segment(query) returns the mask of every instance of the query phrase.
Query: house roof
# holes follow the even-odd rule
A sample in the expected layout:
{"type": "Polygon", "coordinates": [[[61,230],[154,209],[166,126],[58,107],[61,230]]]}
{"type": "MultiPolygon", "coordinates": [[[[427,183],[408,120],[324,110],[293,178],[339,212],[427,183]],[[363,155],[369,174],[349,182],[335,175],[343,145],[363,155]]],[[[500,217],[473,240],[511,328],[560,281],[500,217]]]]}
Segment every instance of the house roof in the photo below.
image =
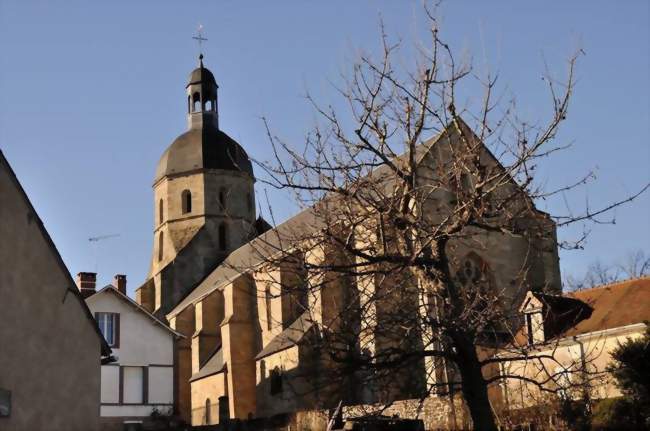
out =
{"type": "Polygon", "coordinates": [[[271,341],[262,351],[257,354],[255,359],[258,360],[270,355],[289,348],[298,344],[305,336],[309,332],[311,328],[315,327],[316,323],[311,319],[309,311],[305,311],[302,315],[281,333],[274,337],[271,341]]]}
{"type": "Polygon", "coordinates": [[[190,382],[201,379],[205,377],[219,373],[225,369],[225,364],[223,358],[223,351],[220,344],[201,367],[197,373],[193,374],[189,380],[190,382]]]}
{"type": "Polygon", "coordinates": [[[174,335],[180,338],[185,338],[185,336],[180,333],[175,331],[144,308],[129,297],[121,292],[113,285],[109,284],[103,288],[86,298],[86,301],[98,295],[105,293],[111,293],[117,296],[121,300],[129,304],[143,314],[165,329],[170,332],[174,335]]]}
{"type": "Polygon", "coordinates": [[[588,289],[572,292],[566,296],[577,299],[590,306],[593,310],[590,317],[579,322],[564,333],[565,337],[635,324],[650,320],[650,275],[640,278],[632,279],[588,289]]]}
{"type": "Polygon", "coordinates": [[[101,352],[102,356],[108,356],[112,353],[111,349],[105,340],[94,318],[77,287],[48,232],[17,177],[11,166],[0,149],[0,166],[5,166],[10,178],[28,206],[42,235],[49,247],[54,257],[57,264],[67,280],[66,293],[71,293],[79,302],[86,317],[90,322],[100,340],[101,352]]]}
{"type": "MultiPolygon", "coordinates": [[[[531,296],[538,299],[543,306],[544,331],[546,340],[571,337],[650,321],[650,276],[646,276],[582,290],[568,293],[563,296],[557,295],[548,295],[537,293],[529,293],[522,306],[521,312],[531,296]]],[[[524,324],[515,336],[515,342],[518,346],[527,344],[526,328],[524,324]]]]}

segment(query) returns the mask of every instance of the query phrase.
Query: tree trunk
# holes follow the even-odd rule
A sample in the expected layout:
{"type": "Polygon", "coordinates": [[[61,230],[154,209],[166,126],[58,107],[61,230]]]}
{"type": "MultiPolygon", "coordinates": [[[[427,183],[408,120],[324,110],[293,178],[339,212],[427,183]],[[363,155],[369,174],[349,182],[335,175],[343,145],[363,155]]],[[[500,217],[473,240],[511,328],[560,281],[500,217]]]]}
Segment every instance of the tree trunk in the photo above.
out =
{"type": "Polygon", "coordinates": [[[487,383],[483,377],[482,370],[474,344],[461,335],[459,340],[455,340],[455,345],[457,349],[457,365],[459,369],[461,380],[461,388],[463,396],[469,410],[473,424],[473,429],[479,431],[497,431],[494,415],[489,401],[487,383]]]}

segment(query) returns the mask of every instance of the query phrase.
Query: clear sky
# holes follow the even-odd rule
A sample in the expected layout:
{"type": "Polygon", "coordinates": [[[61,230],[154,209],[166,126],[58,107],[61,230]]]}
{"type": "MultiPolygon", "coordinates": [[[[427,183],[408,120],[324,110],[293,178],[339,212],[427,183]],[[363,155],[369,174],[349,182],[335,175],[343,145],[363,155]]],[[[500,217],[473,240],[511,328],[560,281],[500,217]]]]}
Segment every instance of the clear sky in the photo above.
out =
{"type": "MultiPolygon", "coordinates": [[[[72,273],[98,270],[100,285],[107,284],[115,273],[127,273],[130,293],[145,279],[152,247],[153,212],[152,183],[155,166],[164,149],[186,128],[184,88],[188,74],[196,66],[197,46],[191,38],[199,22],[205,26],[205,61],[220,85],[220,117],[222,129],[240,142],[252,157],[263,160],[270,156],[260,116],[267,116],[275,133],[299,146],[303,134],[313,123],[314,115],[303,97],[307,89],[324,103],[338,103],[331,86],[348,67],[358,49],[373,51],[378,47],[378,20],[381,13],[390,34],[401,37],[406,45],[426,39],[419,1],[174,1],[0,0],[0,144],[72,273]],[[107,234],[121,235],[91,245],[87,238],[107,234]]],[[[529,119],[544,119],[550,102],[540,77],[544,68],[542,54],[554,72],[565,73],[565,60],[577,47],[586,50],[578,68],[578,86],[561,139],[575,144],[542,173],[549,185],[566,183],[595,168],[598,180],[586,189],[567,198],[572,207],[602,204],[639,188],[650,180],[649,4],[648,0],[551,2],[485,1],[447,1],[442,7],[442,33],[456,51],[471,51],[477,70],[499,70],[502,90],[517,97],[519,111],[529,119]]],[[[594,225],[585,250],[561,254],[562,272],[580,275],[591,261],[616,262],[632,249],[650,251],[650,196],[646,195],[631,205],[616,210],[616,225],[594,225]]],[[[292,214],[292,203],[281,193],[269,191],[278,220],[292,214]]],[[[541,202],[540,208],[552,211],[563,209],[558,204],[541,202]]],[[[575,235],[579,230],[560,230],[560,239],[575,235]]],[[[265,195],[258,183],[257,197],[265,195]]]]}

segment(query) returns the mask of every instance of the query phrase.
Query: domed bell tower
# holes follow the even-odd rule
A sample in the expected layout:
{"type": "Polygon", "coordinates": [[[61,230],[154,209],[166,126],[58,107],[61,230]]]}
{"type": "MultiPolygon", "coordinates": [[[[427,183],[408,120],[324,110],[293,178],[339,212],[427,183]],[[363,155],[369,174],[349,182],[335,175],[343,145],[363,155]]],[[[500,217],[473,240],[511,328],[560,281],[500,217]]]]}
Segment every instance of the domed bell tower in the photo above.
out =
{"type": "Polygon", "coordinates": [[[203,64],[203,55],[200,55],[198,67],[191,72],[186,87],[188,130],[175,139],[162,155],[157,167],[153,186],[154,196],[154,244],[148,279],[138,293],[141,303],[162,316],[167,313],[234,250],[249,241],[253,232],[255,219],[254,180],[252,165],[244,149],[235,141],[219,129],[217,84],[213,74],[203,64]]]}

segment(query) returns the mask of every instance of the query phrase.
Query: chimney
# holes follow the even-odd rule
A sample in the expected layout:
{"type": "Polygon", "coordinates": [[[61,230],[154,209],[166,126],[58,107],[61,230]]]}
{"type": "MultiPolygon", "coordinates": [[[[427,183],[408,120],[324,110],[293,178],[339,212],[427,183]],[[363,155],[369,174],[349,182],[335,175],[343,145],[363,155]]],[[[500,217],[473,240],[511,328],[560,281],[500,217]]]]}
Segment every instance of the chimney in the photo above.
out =
{"type": "Polygon", "coordinates": [[[118,274],[114,276],[114,278],[113,283],[112,283],[115,288],[123,294],[126,295],[126,285],[127,281],[126,279],[126,275],[120,274],[118,274]]]}
{"type": "Polygon", "coordinates": [[[78,272],[76,279],[76,283],[79,290],[81,294],[84,299],[90,296],[95,293],[96,283],[96,273],[88,272],[78,272]]]}

